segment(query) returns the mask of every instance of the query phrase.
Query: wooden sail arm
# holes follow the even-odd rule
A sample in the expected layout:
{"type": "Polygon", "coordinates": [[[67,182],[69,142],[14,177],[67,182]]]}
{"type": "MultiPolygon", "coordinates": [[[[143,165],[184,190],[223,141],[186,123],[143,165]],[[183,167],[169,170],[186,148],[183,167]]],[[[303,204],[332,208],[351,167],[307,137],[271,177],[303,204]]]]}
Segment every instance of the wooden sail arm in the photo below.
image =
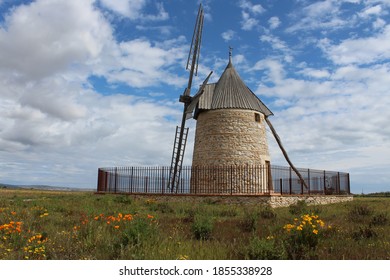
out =
{"type": "Polygon", "coordinates": [[[308,189],[308,187],[305,181],[300,173],[295,167],[290,160],[286,151],[283,146],[280,138],[273,126],[271,122],[269,121],[268,117],[265,117],[265,120],[270,128],[272,133],[274,136],[286,160],[290,166],[299,178],[306,189],[308,189]]]}

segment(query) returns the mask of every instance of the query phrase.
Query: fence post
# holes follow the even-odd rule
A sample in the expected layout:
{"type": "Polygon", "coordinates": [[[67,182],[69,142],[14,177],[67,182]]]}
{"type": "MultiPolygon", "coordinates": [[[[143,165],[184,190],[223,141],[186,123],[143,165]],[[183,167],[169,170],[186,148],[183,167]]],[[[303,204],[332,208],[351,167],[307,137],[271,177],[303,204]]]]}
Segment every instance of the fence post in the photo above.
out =
{"type": "Polygon", "coordinates": [[[130,183],[130,193],[133,193],[133,177],[134,173],[133,175],[134,171],[134,167],[131,167],[130,183]]]}
{"type": "Polygon", "coordinates": [[[299,180],[301,181],[301,195],[303,195],[303,190],[304,192],[303,187],[303,180],[299,180]]]}
{"type": "Polygon", "coordinates": [[[283,195],[283,180],[284,179],[280,178],[280,194],[283,195]]]}
{"type": "Polygon", "coordinates": [[[308,193],[310,196],[310,180],[311,182],[310,177],[310,169],[308,169],[308,185],[307,183],[308,189],[308,193]]]}
{"type": "Polygon", "coordinates": [[[98,178],[97,187],[97,191],[100,192],[102,191],[102,176],[103,172],[99,167],[98,172],[98,178]]]}
{"type": "Polygon", "coordinates": [[[350,175],[351,174],[347,173],[347,192],[350,196],[350,175]]]}
{"type": "Polygon", "coordinates": [[[117,167],[115,167],[115,171],[114,184],[114,193],[118,192],[117,191],[117,167]]]}
{"type": "Polygon", "coordinates": [[[324,185],[323,190],[325,196],[326,194],[326,172],[324,169],[324,180],[323,181],[324,185]]]}
{"type": "Polygon", "coordinates": [[[162,195],[164,195],[165,183],[164,184],[165,180],[164,173],[165,169],[164,165],[161,169],[161,189],[162,195]]]}
{"type": "Polygon", "coordinates": [[[290,166],[289,171],[289,193],[291,196],[292,192],[292,170],[290,166]]]}
{"type": "Polygon", "coordinates": [[[337,194],[340,194],[340,172],[338,172],[337,175],[337,191],[336,189],[337,194]]]}

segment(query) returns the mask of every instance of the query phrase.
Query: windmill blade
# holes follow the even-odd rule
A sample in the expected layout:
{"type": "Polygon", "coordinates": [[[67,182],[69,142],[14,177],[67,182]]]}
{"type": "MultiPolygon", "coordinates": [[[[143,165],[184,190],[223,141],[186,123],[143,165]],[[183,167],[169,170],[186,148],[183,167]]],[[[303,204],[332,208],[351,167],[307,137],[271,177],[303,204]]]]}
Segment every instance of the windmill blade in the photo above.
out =
{"type": "Polygon", "coordinates": [[[186,109],[185,113],[186,115],[186,119],[188,119],[192,117],[192,114],[200,98],[204,92],[204,89],[207,84],[209,79],[211,76],[213,72],[212,70],[202,84],[198,91],[192,98],[190,103],[186,109]]]}
{"type": "Polygon", "coordinates": [[[185,123],[187,119],[187,115],[186,111],[192,100],[192,97],[190,96],[191,92],[192,81],[194,73],[197,74],[198,64],[200,52],[200,48],[203,26],[203,20],[204,16],[203,9],[202,5],[200,4],[197,17],[187,63],[186,69],[190,68],[190,72],[187,87],[182,95],[180,95],[179,101],[185,104],[184,105],[183,114],[181,124],[176,130],[174,146],[172,156],[170,172],[168,184],[168,188],[173,192],[178,190],[178,186],[180,181],[181,171],[184,155],[188,132],[188,128],[185,128],[185,123]]]}
{"type": "Polygon", "coordinates": [[[197,75],[197,64],[199,60],[201,41],[202,37],[203,25],[204,15],[203,8],[202,4],[200,4],[196,21],[192,38],[190,51],[188,57],[186,67],[187,70],[194,66],[195,70],[195,75],[197,75]]]}
{"type": "Polygon", "coordinates": [[[265,117],[265,120],[270,128],[272,132],[272,133],[276,140],[286,160],[289,164],[290,166],[299,178],[305,187],[307,190],[308,188],[308,187],[305,181],[300,173],[295,167],[288,156],[286,151],[283,146],[280,138],[273,126],[271,122],[269,121],[268,117],[265,117]]]}
{"type": "Polygon", "coordinates": [[[190,69],[190,73],[187,87],[188,91],[186,90],[184,94],[189,96],[190,94],[190,90],[192,85],[193,75],[197,75],[198,65],[200,53],[200,49],[202,38],[204,15],[202,4],[200,4],[197,17],[191,44],[190,50],[187,61],[186,70],[190,69]]]}

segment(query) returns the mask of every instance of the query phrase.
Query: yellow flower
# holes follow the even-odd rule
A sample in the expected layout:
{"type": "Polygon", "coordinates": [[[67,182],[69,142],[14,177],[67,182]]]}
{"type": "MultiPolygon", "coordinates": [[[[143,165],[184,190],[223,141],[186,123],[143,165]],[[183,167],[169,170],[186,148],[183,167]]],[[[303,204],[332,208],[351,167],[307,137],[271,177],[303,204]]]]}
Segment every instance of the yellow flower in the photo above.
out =
{"type": "Polygon", "coordinates": [[[314,229],[313,232],[314,234],[318,234],[318,230],[314,229]]]}
{"type": "Polygon", "coordinates": [[[303,228],[300,224],[299,227],[298,225],[296,229],[299,231],[302,231],[303,229],[303,228]]]}
{"type": "Polygon", "coordinates": [[[177,259],[180,260],[188,260],[189,258],[189,256],[187,255],[179,255],[177,259]]]}

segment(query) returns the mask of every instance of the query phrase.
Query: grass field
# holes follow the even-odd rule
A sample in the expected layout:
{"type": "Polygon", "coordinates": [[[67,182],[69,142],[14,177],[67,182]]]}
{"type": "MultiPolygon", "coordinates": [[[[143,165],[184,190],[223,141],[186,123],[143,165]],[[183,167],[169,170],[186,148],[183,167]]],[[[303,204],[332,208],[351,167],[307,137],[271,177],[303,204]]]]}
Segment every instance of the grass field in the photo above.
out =
{"type": "Polygon", "coordinates": [[[121,195],[97,195],[85,192],[66,192],[27,190],[15,190],[1,189],[0,194],[0,259],[104,259],[200,259],[204,260],[215,259],[223,260],[234,259],[368,259],[390,259],[390,198],[355,198],[353,202],[319,206],[308,206],[304,203],[284,208],[273,209],[262,206],[247,206],[219,204],[206,199],[197,205],[185,203],[180,201],[169,203],[153,199],[137,199],[121,195]]]}

